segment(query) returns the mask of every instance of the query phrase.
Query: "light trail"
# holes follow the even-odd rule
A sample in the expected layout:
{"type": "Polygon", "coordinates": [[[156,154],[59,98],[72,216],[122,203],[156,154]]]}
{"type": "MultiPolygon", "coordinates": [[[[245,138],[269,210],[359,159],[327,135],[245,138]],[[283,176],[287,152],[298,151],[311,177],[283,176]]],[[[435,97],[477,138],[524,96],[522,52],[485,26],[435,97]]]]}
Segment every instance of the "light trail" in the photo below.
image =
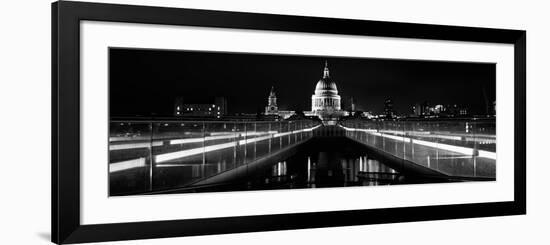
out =
{"type": "Polygon", "coordinates": [[[238,135],[233,134],[229,134],[229,135],[209,136],[197,138],[188,138],[180,139],[170,140],[170,144],[172,145],[179,144],[198,143],[204,142],[207,141],[225,139],[229,139],[238,137],[238,135]]]}
{"type": "MultiPolygon", "coordinates": [[[[465,147],[446,144],[428,141],[410,138],[411,137],[399,136],[394,135],[381,133],[371,129],[364,129],[350,128],[343,126],[339,126],[348,131],[355,131],[362,132],[373,135],[387,138],[395,140],[404,142],[408,142],[429,147],[455,152],[466,155],[473,156],[474,154],[474,149],[472,148],[465,147]]],[[[479,157],[491,159],[496,160],[496,154],[497,153],[483,150],[478,150],[477,155],[479,157]]]]}
{"type": "Polygon", "coordinates": [[[109,164],[109,173],[113,173],[126,170],[143,167],[146,166],[146,158],[140,158],[134,159],[113,163],[109,164]]]}
{"type": "Polygon", "coordinates": [[[161,154],[155,156],[155,163],[161,163],[177,159],[191,156],[208,152],[234,147],[238,145],[244,145],[255,142],[263,141],[272,138],[280,137],[284,136],[303,132],[307,132],[311,131],[320,126],[320,125],[310,128],[282,133],[271,134],[267,136],[245,139],[233,142],[202,147],[191,149],[174,152],[161,154]]]}
{"type": "MultiPolygon", "coordinates": [[[[276,134],[278,131],[257,131],[255,132],[241,132],[237,133],[233,132],[215,132],[211,133],[211,136],[193,138],[189,138],[175,139],[169,141],[170,145],[182,144],[195,143],[199,143],[216,140],[237,138],[244,137],[272,134],[276,134]]],[[[151,144],[147,142],[137,143],[116,144],[112,144],[108,147],[110,151],[131,149],[146,148],[151,147],[151,144]]],[[[160,140],[158,141],[154,141],[152,145],[153,147],[162,146],[164,145],[164,141],[160,140]]]]}
{"type": "Polygon", "coordinates": [[[220,144],[208,146],[197,148],[169,153],[161,154],[155,156],[155,161],[156,163],[160,163],[180,158],[191,156],[208,152],[213,151],[224,149],[236,146],[238,142],[230,142],[228,143],[220,144]]]}
{"type": "MultiPolygon", "coordinates": [[[[271,131],[257,132],[248,135],[261,135],[270,134],[262,137],[249,138],[237,141],[196,148],[173,152],[155,155],[154,158],[156,164],[161,163],[168,162],[173,160],[192,156],[205,153],[229,148],[247,144],[285,136],[299,133],[312,131],[321,126],[319,125],[314,127],[281,133],[277,133],[277,131],[271,131]]],[[[138,158],[109,164],[109,172],[111,173],[126,170],[142,167],[146,165],[145,158],[138,158]]],[[[135,143],[131,144],[118,145],[114,150],[148,147],[149,143],[135,143]]],[[[182,144],[188,143],[203,142],[194,140],[203,140],[206,138],[192,138],[190,139],[178,139],[181,140],[188,140],[186,141],[182,141],[172,140],[182,144]]],[[[217,136],[210,136],[209,140],[215,140],[231,138],[235,138],[232,134],[229,138],[227,135],[219,135],[217,136]]],[[[160,164],[156,167],[173,166],[177,166],[173,164],[160,164]]],[[[162,141],[154,142],[154,146],[163,146],[162,141]]]]}
{"type": "Polygon", "coordinates": [[[262,135],[275,134],[278,132],[276,131],[259,131],[261,132],[255,131],[257,132],[243,132],[239,133],[231,132],[221,132],[211,133],[211,136],[202,137],[197,138],[193,138],[175,139],[170,141],[171,146],[172,145],[177,144],[198,143],[215,140],[226,139],[230,139],[243,137],[254,136],[262,135]]]}
{"type": "MultiPolygon", "coordinates": [[[[144,143],[139,143],[119,144],[112,144],[109,146],[109,150],[112,151],[119,150],[134,149],[143,148],[147,148],[151,147],[151,143],[147,142],[142,142],[144,143]]],[[[158,146],[162,146],[164,142],[160,141],[154,141],[152,144],[153,147],[158,146]]]]}
{"type": "Polygon", "coordinates": [[[272,138],[272,135],[267,136],[259,137],[248,139],[244,139],[239,141],[239,145],[247,145],[245,144],[261,141],[266,140],[272,138]]]}

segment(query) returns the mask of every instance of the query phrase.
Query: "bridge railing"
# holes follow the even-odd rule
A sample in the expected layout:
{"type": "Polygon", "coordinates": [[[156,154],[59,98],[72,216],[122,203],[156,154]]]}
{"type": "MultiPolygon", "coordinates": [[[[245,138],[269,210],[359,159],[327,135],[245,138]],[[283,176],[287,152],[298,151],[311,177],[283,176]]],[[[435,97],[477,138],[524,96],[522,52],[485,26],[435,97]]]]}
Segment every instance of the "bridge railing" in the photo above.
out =
{"type": "Polygon", "coordinates": [[[310,138],[313,130],[318,126],[318,122],[306,120],[298,121],[264,121],[252,122],[218,121],[110,121],[109,150],[109,183],[110,195],[120,195],[150,192],[185,187],[195,182],[244,165],[310,138]]]}
{"type": "Polygon", "coordinates": [[[340,127],[344,128],[348,137],[386,153],[452,176],[494,178],[496,174],[496,129],[494,120],[416,121],[383,121],[349,120],[340,123],[340,127]]]}

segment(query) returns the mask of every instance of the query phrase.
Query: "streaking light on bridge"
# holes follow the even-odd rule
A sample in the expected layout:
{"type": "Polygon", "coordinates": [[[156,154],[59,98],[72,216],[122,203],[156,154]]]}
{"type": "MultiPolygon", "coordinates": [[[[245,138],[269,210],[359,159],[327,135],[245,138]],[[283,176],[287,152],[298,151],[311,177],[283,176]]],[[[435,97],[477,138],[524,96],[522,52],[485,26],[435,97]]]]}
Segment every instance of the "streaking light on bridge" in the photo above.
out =
{"type": "MultiPolygon", "coordinates": [[[[476,155],[474,149],[466,147],[458,146],[436,142],[433,142],[406,137],[403,135],[408,135],[408,132],[400,133],[404,136],[399,136],[382,133],[368,129],[363,129],[351,128],[340,126],[347,131],[355,131],[362,132],[373,135],[391,139],[396,141],[409,142],[413,144],[421,145],[429,147],[458,153],[470,156],[476,155]]],[[[496,160],[496,154],[497,153],[483,150],[477,150],[477,156],[480,157],[496,160]]],[[[437,138],[440,136],[434,135],[431,137],[437,138]]]]}
{"type": "MultiPolygon", "coordinates": [[[[155,163],[161,163],[177,159],[191,156],[213,151],[234,147],[238,145],[245,145],[250,143],[257,142],[270,139],[270,138],[286,136],[287,135],[311,131],[319,126],[315,127],[282,133],[278,133],[271,135],[260,137],[245,139],[233,142],[202,147],[163,154],[155,155],[155,163]]],[[[213,136],[216,137],[222,137],[220,136],[213,136]]],[[[197,139],[203,139],[202,137],[197,139]]]]}
{"type": "Polygon", "coordinates": [[[132,169],[146,166],[146,158],[137,158],[139,159],[135,159],[119,162],[109,164],[109,172],[112,173],[118,172],[120,171],[132,169]]]}

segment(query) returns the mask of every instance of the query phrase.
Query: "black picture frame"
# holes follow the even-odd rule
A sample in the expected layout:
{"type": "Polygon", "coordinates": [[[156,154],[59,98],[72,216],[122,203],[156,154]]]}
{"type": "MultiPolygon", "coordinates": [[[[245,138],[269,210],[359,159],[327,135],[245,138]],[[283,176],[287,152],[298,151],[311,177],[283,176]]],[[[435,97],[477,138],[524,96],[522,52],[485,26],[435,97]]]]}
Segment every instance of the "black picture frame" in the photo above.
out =
{"type": "Polygon", "coordinates": [[[388,223],[526,214],[526,31],[467,27],[357,20],[217,11],[78,2],[61,1],[52,4],[52,145],[51,171],[52,176],[51,221],[52,243],[76,243],[200,235],[279,230],[388,223]],[[514,188],[514,201],[500,202],[357,210],[214,218],[86,225],[80,224],[80,67],[80,24],[83,20],[227,28],[333,34],[444,40],[514,44],[515,131],[514,188]]]}

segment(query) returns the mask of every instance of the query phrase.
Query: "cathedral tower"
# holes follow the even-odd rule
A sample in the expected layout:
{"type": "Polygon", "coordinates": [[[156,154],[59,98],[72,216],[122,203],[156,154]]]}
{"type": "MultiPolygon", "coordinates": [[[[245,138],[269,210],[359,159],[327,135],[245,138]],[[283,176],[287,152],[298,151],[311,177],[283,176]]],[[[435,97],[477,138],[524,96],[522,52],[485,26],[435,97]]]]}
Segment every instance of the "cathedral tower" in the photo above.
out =
{"type": "Polygon", "coordinates": [[[268,98],[268,104],[266,108],[265,106],[265,114],[268,115],[277,115],[278,113],[277,98],[274,89],[273,85],[272,87],[268,98]]]}

